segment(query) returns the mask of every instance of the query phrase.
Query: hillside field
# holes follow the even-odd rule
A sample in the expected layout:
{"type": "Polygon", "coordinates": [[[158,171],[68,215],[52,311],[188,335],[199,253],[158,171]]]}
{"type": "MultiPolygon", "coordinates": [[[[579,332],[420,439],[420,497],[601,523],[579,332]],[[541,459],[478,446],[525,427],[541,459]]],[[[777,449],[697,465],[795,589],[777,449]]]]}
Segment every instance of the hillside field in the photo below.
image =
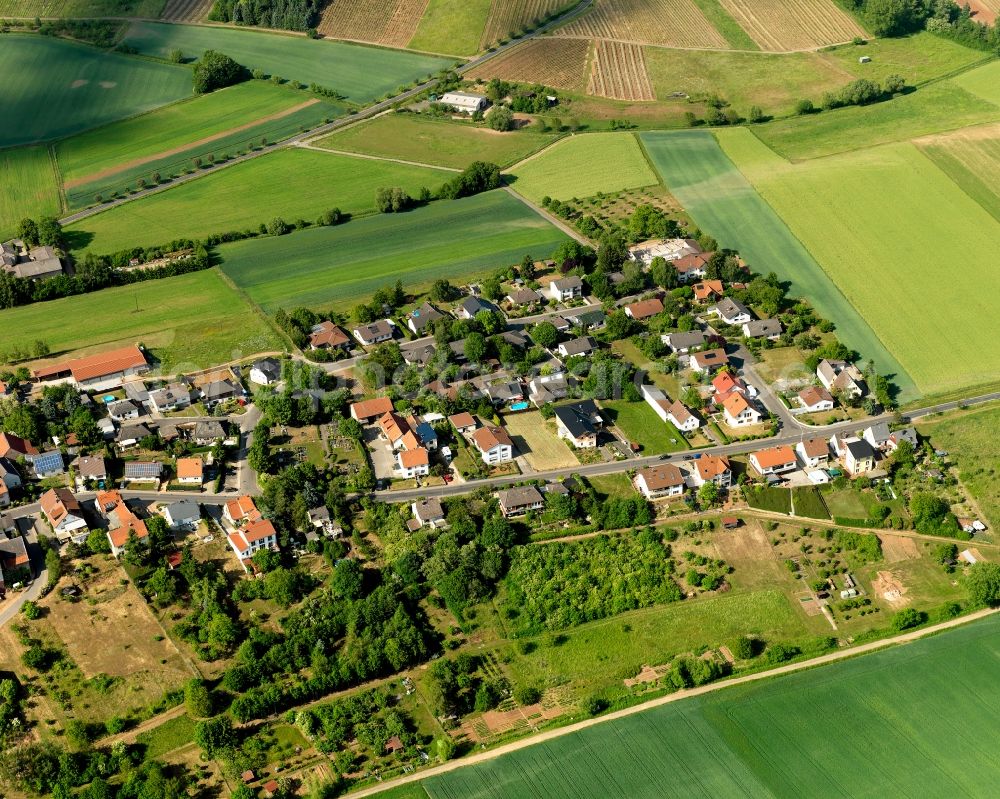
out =
{"type": "Polygon", "coordinates": [[[763,50],[782,52],[811,49],[849,41],[856,37],[867,38],[867,32],[832,0],[793,0],[778,4],[765,0],[720,0],[724,8],[763,50]]]}
{"type": "Polygon", "coordinates": [[[262,81],[249,81],[73,137],[58,143],[56,153],[70,208],[89,204],[99,192],[106,197],[135,185],[139,177],[151,182],[152,172],[159,172],[165,179],[193,168],[193,158],[199,156],[231,154],[260,144],[263,137],[271,142],[298,132],[303,125],[316,125],[343,112],[341,108],[329,102],[321,102],[312,95],[262,81]]]}
{"type": "Polygon", "coordinates": [[[350,215],[374,211],[375,192],[379,187],[400,186],[415,197],[423,186],[433,189],[451,176],[443,171],[303,149],[284,149],[222,170],[174,188],[111,209],[68,226],[68,230],[77,234],[73,249],[109,253],[130,247],[162,244],[180,237],[198,238],[211,234],[256,227],[278,216],[291,224],[302,217],[312,222],[324,211],[337,207],[350,215]]]}
{"type": "Polygon", "coordinates": [[[547,196],[561,200],[594,196],[598,192],[614,192],[658,183],[658,178],[646,161],[634,135],[629,133],[593,133],[567,137],[513,169],[515,179],[513,186],[517,192],[536,202],[547,196]]]}
{"type": "Polygon", "coordinates": [[[711,23],[694,0],[595,0],[591,7],[557,31],[557,35],[581,38],[596,38],[614,40],[637,44],[652,44],[674,47],[725,49],[729,47],[727,40],[711,23]]]}
{"type": "Polygon", "coordinates": [[[915,144],[970,197],[977,202],[996,219],[1000,222],[1000,124],[967,128],[947,134],[915,140],[915,144]]]}
{"type": "Polygon", "coordinates": [[[394,47],[405,47],[412,37],[429,0],[371,0],[361,4],[353,0],[331,0],[323,9],[321,18],[317,27],[320,34],[334,38],[366,42],[394,47]]]}
{"type": "Polygon", "coordinates": [[[883,374],[891,374],[905,396],[915,393],[915,385],[899,362],[879,340],[874,331],[790,230],[786,224],[764,200],[725,154],[712,134],[706,131],[687,131],[674,133],[642,133],[641,140],[668,187],[700,227],[718,240],[721,245],[738,249],[753,269],[765,273],[773,271],[781,278],[791,282],[791,295],[807,298],[821,314],[836,323],[838,337],[866,359],[873,359],[883,374]]]}
{"type": "Polygon", "coordinates": [[[477,159],[498,164],[502,167],[509,166],[554,140],[558,134],[537,132],[531,128],[502,133],[464,123],[426,118],[410,113],[398,113],[376,117],[369,121],[336,132],[314,143],[320,147],[419,162],[444,167],[461,169],[477,159]]]}
{"type": "Polygon", "coordinates": [[[408,46],[415,50],[464,56],[471,56],[479,51],[480,40],[491,5],[491,0],[429,0],[427,7],[408,46]]]}
{"type": "Polygon", "coordinates": [[[104,351],[134,343],[144,343],[161,362],[164,374],[173,375],[180,371],[201,369],[249,354],[283,349],[282,340],[213,269],[196,273],[146,282],[0,311],[0,330],[16,331],[11,340],[27,344],[39,338],[49,344],[54,358],[63,358],[70,353],[81,355],[104,351]]]}
{"type": "Polygon", "coordinates": [[[769,150],[746,129],[719,131],[722,148],[814,257],[905,368],[922,393],[934,393],[982,383],[1000,371],[1000,349],[981,346],[994,335],[992,321],[1000,311],[1000,274],[995,267],[995,246],[1000,237],[1000,224],[910,143],[893,144],[791,165],[769,150]],[[941,272],[940,246],[945,240],[962,261],[962,280],[947,279],[941,272]]]}
{"type": "Polygon", "coordinates": [[[0,75],[4,75],[3,102],[6,123],[0,127],[0,148],[62,137],[173,102],[192,94],[191,73],[184,67],[150,62],[55,38],[17,34],[3,35],[3,45],[0,49],[0,75]]]}
{"type": "Polygon", "coordinates": [[[0,18],[26,18],[33,19],[34,17],[67,19],[72,18],[89,18],[106,16],[152,18],[158,17],[164,5],[165,0],[0,0],[0,18]]]}
{"type": "Polygon", "coordinates": [[[220,50],[248,68],[258,68],[269,74],[307,84],[315,83],[333,89],[354,102],[365,103],[395,90],[400,85],[419,79],[452,65],[453,60],[404,51],[370,47],[333,41],[313,40],[304,37],[228,28],[138,22],[132,24],[124,40],[127,45],[134,47],[142,54],[166,59],[172,49],[180,49],[187,58],[197,58],[207,49],[220,50]]]}
{"type": "Polygon", "coordinates": [[[988,752],[994,712],[991,689],[991,666],[1000,654],[1000,619],[996,615],[946,633],[860,657],[766,681],[727,688],[586,728],[525,749],[423,781],[431,799],[501,799],[512,796],[544,796],[548,799],[591,797],[655,799],[665,796],[706,797],[791,797],[872,796],[906,793],[929,795],[986,795],[1000,775],[1000,765],[988,752]]]}
{"type": "Polygon", "coordinates": [[[0,240],[4,240],[15,232],[18,222],[26,216],[36,217],[48,215],[57,216],[60,210],[59,189],[56,176],[48,149],[42,145],[14,149],[0,150],[0,228],[0,240]]]}
{"type": "Polygon", "coordinates": [[[224,272],[256,302],[268,310],[300,306],[349,308],[379,288],[400,278],[410,292],[441,277],[462,283],[483,272],[520,261],[526,253],[538,258],[546,257],[567,237],[508,193],[498,190],[460,200],[438,201],[406,213],[373,216],[335,227],[307,230],[284,237],[239,242],[219,247],[224,272]]]}

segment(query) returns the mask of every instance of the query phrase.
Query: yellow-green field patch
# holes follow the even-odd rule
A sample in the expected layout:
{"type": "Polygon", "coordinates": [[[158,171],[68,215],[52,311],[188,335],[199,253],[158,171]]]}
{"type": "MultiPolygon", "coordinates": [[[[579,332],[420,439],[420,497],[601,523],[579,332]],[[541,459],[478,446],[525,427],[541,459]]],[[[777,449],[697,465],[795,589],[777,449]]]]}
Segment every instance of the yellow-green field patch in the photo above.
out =
{"type": "Polygon", "coordinates": [[[47,147],[35,146],[16,149],[0,150],[0,237],[6,238],[15,233],[18,222],[25,217],[36,218],[47,215],[57,216],[60,210],[59,189],[55,172],[47,147]]]}

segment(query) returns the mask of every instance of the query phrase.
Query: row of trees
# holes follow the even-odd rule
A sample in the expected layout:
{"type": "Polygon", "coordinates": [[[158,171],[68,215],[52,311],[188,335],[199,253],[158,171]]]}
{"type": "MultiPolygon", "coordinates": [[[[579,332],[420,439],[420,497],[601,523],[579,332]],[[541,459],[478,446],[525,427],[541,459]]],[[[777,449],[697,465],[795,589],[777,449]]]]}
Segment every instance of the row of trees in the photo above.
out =
{"type": "Polygon", "coordinates": [[[277,29],[304,31],[310,30],[317,20],[320,4],[313,0],[215,0],[209,15],[210,20],[222,22],[232,22],[237,24],[277,29]]]}

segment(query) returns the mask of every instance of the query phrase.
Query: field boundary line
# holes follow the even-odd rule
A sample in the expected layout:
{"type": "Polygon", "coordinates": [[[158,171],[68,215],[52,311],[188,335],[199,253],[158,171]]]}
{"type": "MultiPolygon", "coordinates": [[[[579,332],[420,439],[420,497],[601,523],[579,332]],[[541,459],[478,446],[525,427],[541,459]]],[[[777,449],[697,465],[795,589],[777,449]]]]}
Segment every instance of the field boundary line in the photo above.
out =
{"type": "Polygon", "coordinates": [[[359,153],[343,150],[321,147],[306,141],[296,142],[294,147],[312,151],[368,160],[383,161],[429,169],[459,173],[463,171],[457,168],[434,165],[426,163],[364,153],[359,153]]]}
{"type": "Polygon", "coordinates": [[[344,795],[352,797],[371,796],[407,784],[418,782],[469,766],[492,760],[504,755],[577,732],[607,722],[621,719],[681,700],[719,691],[734,686],[758,682],[818,667],[883,649],[914,642],[926,637],[997,614],[1000,609],[986,608],[967,615],[906,633],[819,656],[808,660],[676,692],[598,717],[587,719],[463,758],[445,763],[422,772],[419,771],[344,795]]]}
{"type": "Polygon", "coordinates": [[[835,47],[840,47],[852,44],[851,40],[808,48],[784,50],[765,50],[761,49],[753,50],[730,48],[669,45],[603,36],[594,37],[574,34],[558,34],[559,38],[572,39],[582,39],[596,42],[597,40],[667,50],[730,53],[776,56],[818,52],[835,47]]]}
{"type": "Polygon", "coordinates": [[[59,204],[59,214],[65,213],[69,208],[61,172],[55,150],[55,146],[53,142],[48,142],[45,146],[56,186],[59,204]]]}
{"type": "Polygon", "coordinates": [[[164,151],[136,159],[67,182],[64,188],[71,189],[98,180],[113,176],[129,170],[203,146],[231,135],[245,131],[262,124],[282,119],[321,102],[318,98],[312,98],[269,115],[223,131],[219,131],[201,139],[164,151]]]}
{"type": "Polygon", "coordinates": [[[562,220],[549,213],[544,209],[527,198],[517,192],[511,187],[503,184],[502,189],[514,197],[525,205],[540,217],[548,221],[561,231],[585,246],[594,246],[591,241],[576,230],[568,225],[562,220]]]}
{"type": "MultiPolygon", "coordinates": [[[[542,146],[524,157],[520,160],[501,170],[506,173],[511,173],[522,166],[546,152],[551,148],[564,141],[577,135],[583,135],[584,131],[577,131],[573,132],[565,132],[552,141],[542,146]]],[[[591,131],[594,132],[603,132],[601,131],[591,131]]]]}
{"type": "MultiPolygon", "coordinates": [[[[277,333],[280,340],[289,344],[289,353],[304,358],[304,355],[294,343],[289,335],[277,325],[265,311],[239,286],[228,276],[217,263],[211,269],[225,285],[234,291],[248,306],[250,310],[264,321],[265,325],[277,333]]],[[[245,360],[245,356],[239,360],[245,360]]]]}

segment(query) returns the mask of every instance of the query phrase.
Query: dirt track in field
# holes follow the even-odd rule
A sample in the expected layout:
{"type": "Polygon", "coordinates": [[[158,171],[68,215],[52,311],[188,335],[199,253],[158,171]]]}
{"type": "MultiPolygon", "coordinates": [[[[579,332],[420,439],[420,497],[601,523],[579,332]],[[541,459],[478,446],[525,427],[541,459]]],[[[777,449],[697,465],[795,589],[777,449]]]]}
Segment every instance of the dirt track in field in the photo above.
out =
{"type": "Polygon", "coordinates": [[[125,172],[134,168],[182,153],[216,141],[233,134],[241,132],[260,124],[281,119],[320,102],[316,97],[281,111],[252,121],[244,124],[162,152],[140,158],[99,171],[67,182],[64,188],[69,189],[97,180],[101,180],[125,172]]]}

